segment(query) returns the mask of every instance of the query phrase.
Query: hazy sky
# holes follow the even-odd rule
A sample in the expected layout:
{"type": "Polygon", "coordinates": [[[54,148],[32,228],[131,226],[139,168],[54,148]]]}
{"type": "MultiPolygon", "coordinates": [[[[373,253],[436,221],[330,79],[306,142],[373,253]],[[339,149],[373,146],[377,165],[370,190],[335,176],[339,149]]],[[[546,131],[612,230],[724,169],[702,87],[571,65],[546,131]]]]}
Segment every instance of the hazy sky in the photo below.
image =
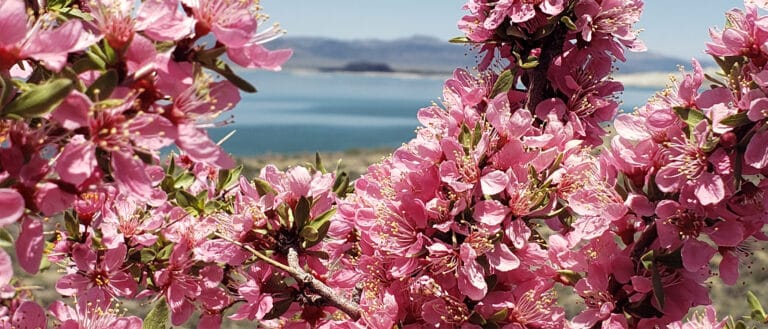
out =
{"type": "MultiPolygon", "coordinates": [[[[446,40],[460,35],[455,23],[465,14],[461,8],[466,1],[456,0],[392,0],[382,1],[360,0],[261,0],[264,11],[273,18],[267,23],[279,22],[290,36],[314,36],[333,37],[343,39],[394,39],[418,34],[434,36],[446,40]]],[[[648,46],[649,50],[682,58],[703,57],[704,44],[708,39],[707,29],[712,26],[722,27],[724,23],[723,12],[735,7],[743,8],[742,1],[734,0],[646,0],[645,10],[638,27],[645,30],[640,36],[648,46]]]]}

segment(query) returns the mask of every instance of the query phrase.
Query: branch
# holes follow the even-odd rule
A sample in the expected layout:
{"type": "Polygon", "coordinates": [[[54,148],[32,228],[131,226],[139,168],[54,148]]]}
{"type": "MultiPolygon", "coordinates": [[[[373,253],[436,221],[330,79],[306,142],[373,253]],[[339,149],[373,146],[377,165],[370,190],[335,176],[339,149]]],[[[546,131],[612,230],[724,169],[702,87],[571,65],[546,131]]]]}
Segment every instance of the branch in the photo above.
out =
{"type": "Polygon", "coordinates": [[[640,258],[644,254],[646,249],[658,238],[658,234],[655,221],[648,225],[638,238],[634,245],[631,253],[631,257],[636,260],[640,258]]]}
{"type": "Polygon", "coordinates": [[[304,270],[299,263],[298,254],[294,248],[289,248],[287,257],[288,265],[282,263],[271,258],[249,246],[234,240],[219,233],[215,233],[216,236],[234,244],[249,252],[253,255],[269,264],[278,268],[289,274],[300,283],[309,288],[314,292],[325,298],[328,305],[335,307],[345,313],[352,319],[356,321],[361,317],[359,304],[345,298],[323,282],[304,270]]]}
{"type": "Polygon", "coordinates": [[[296,271],[295,274],[291,272],[292,276],[306,285],[314,291],[324,297],[327,298],[328,304],[341,310],[348,315],[354,320],[358,320],[360,317],[360,308],[358,304],[353,301],[347,299],[340,295],[333,289],[325,284],[321,281],[305,271],[303,269],[299,263],[298,254],[294,248],[289,248],[287,257],[290,268],[296,271]]]}

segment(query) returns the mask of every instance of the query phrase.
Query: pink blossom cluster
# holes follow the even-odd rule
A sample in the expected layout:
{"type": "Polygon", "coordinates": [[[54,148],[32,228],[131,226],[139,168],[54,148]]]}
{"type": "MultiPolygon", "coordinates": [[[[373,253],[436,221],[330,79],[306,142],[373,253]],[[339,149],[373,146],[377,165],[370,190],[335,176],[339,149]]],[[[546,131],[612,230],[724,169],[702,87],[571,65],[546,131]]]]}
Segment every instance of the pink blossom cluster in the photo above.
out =
{"type": "Polygon", "coordinates": [[[603,124],[616,116],[621,84],[610,79],[613,58],[623,60],[623,49],[642,50],[633,26],[643,6],[640,0],[469,1],[459,27],[486,52],[481,74],[457,69],[444,87],[442,104],[420,109],[416,136],[351,184],[345,173],[328,173],[318,158],[313,166],[281,169],[269,164],[250,180],[203,130],[240,100],[239,90],[254,90],[219,57],[226,53],[231,62],[247,68],[279,69],[291,50],[270,51],[261,46],[281,34],[278,28],[262,29],[258,1],[200,0],[99,1],[52,1],[27,5],[20,0],[0,0],[0,195],[0,242],[13,243],[19,268],[31,274],[54,268],[62,273],[54,285],[61,299],[42,306],[24,276],[15,275],[10,254],[0,248],[0,327],[5,328],[127,328],[181,326],[195,316],[199,328],[220,328],[224,319],[253,321],[266,328],[721,328],[705,282],[716,274],[728,285],[736,282],[750,243],[768,239],[762,232],[768,215],[768,151],[768,56],[766,23],[750,0],[745,11],[729,11],[725,30],[712,30],[709,48],[727,79],[703,88],[705,74],[694,59],[693,72],[634,112],[616,117],[616,135],[608,139],[603,124]],[[123,299],[153,305],[145,320],[121,311],[123,299]],[[583,305],[568,316],[559,294],[567,291],[583,305]],[[159,150],[175,144],[181,154],[160,165],[159,150]],[[691,308],[704,305],[705,311],[683,321],[691,308]],[[206,45],[202,36],[214,35],[216,44],[206,45]]]}
{"type": "Polygon", "coordinates": [[[499,55],[512,64],[499,74],[488,71],[475,77],[460,69],[445,83],[443,108],[434,106],[420,110],[418,135],[355,182],[355,194],[340,202],[338,215],[359,233],[352,263],[363,285],[360,305],[366,325],[375,328],[435,326],[533,328],[631,328],[721,326],[710,308],[705,316],[684,324],[680,322],[692,307],[711,304],[706,282],[712,275],[710,263],[718,264],[721,279],[729,285],[737,281],[740,260],[749,255],[748,241],[765,240],[766,195],[765,108],[763,26],[755,8],[748,4],[746,13],[730,11],[728,27],[720,35],[715,31],[709,48],[730,78],[702,92],[703,72],[694,60],[694,72],[632,114],[622,114],[615,120],[617,132],[606,151],[594,156],[605,132],[600,124],[614,118],[618,105],[613,96],[623,88],[610,78],[612,57],[623,59],[621,47],[642,48],[631,28],[643,4],[635,1],[575,1],[564,6],[556,1],[472,1],[465,6],[471,13],[460,24],[472,42],[491,42],[487,56],[499,55]],[[569,289],[585,303],[575,316],[566,319],[553,288],[569,289]],[[561,41],[548,49],[532,44],[561,41]],[[602,14],[611,25],[611,29],[598,22],[602,14]],[[532,37],[546,23],[546,35],[532,37]]]}
{"type": "Polygon", "coordinates": [[[642,1],[591,0],[587,1],[542,0],[533,1],[511,0],[500,1],[472,0],[463,7],[470,12],[459,23],[459,28],[467,35],[464,41],[474,44],[485,54],[478,68],[483,70],[497,66],[510,70],[515,77],[515,86],[523,85],[528,97],[525,107],[536,114],[551,113],[554,106],[561,120],[583,140],[594,146],[600,145],[606,133],[600,124],[610,120],[616,115],[619,105],[617,97],[623,89],[622,84],[610,79],[613,59],[625,61],[624,48],[634,51],[645,51],[645,46],[637,37],[637,32],[633,26],[639,19],[643,5],[642,1]]]}
{"type": "MultiPolygon", "coordinates": [[[[206,165],[213,169],[234,167],[234,161],[204,132],[206,126],[218,125],[215,117],[235,106],[240,99],[238,87],[247,91],[254,88],[235,74],[219,56],[227,52],[231,61],[244,67],[278,70],[291,54],[291,50],[268,50],[262,45],[283,33],[279,28],[258,29],[265,20],[256,1],[195,1],[157,0],[141,2],[117,0],[27,2],[19,0],[0,1],[0,123],[0,225],[19,233],[13,239],[18,266],[28,273],[37,274],[44,257],[69,271],[57,284],[58,293],[81,300],[74,309],[59,303],[49,308],[62,327],[99,323],[96,327],[141,327],[141,320],[109,311],[113,297],[133,297],[151,274],[141,275],[131,263],[142,249],[167,240],[159,235],[170,217],[148,209],[172,209],[167,206],[174,196],[161,186],[166,174],[159,164],[160,151],[175,144],[190,161],[206,165]],[[64,213],[69,230],[61,230],[49,218],[64,213]],[[211,33],[215,44],[205,44],[202,38],[211,33]]],[[[26,291],[14,288],[23,283],[15,278],[8,253],[0,249],[3,306],[1,323],[18,327],[15,319],[41,319],[42,326],[30,321],[30,327],[46,327],[43,307],[30,301],[26,291]]],[[[158,268],[156,282],[166,289],[175,281],[158,268]]],[[[179,251],[175,260],[191,264],[183,259],[189,254],[179,251]]]]}

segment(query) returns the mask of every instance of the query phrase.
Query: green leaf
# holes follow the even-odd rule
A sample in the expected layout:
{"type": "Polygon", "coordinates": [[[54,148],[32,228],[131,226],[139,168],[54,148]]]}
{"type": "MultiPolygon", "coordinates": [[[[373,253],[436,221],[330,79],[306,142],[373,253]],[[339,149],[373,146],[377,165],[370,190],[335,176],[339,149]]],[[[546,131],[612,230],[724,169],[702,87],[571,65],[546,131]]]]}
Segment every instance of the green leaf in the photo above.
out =
{"type": "Polygon", "coordinates": [[[307,198],[303,196],[299,199],[293,214],[295,225],[298,229],[302,231],[310,217],[310,213],[311,207],[310,202],[307,198]]]}
{"type": "Polygon", "coordinates": [[[751,318],[757,321],[764,322],[768,316],[766,314],[761,303],[754,293],[748,290],[747,294],[747,301],[750,306],[751,310],[751,318]]]}
{"type": "Polygon", "coordinates": [[[69,94],[74,88],[74,83],[68,79],[61,78],[52,80],[44,84],[34,86],[29,90],[16,97],[13,101],[6,106],[3,112],[4,115],[14,115],[25,118],[34,118],[43,116],[57,107],[69,94]]]}
{"type": "Polygon", "coordinates": [[[145,264],[149,263],[154,260],[156,256],[156,252],[151,248],[145,248],[140,251],[140,256],[141,262],[145,264]]]}
{"type": "Polygon", "coordinates": [[[156,255],[156,259],[162,260],[166,260],[169,259],[171,254],[173,250],[173,244],[168,244],[159,251],[156,255]]]}
{"type": "Polygon", "coordinates": [[[272,187],[270,183],[264,180],[259,178],[254,178],[256,179],[253,179],[254,186],[261,197],[268,194],[271,194],[276,195],[277,193],[272,187]]]}
{"type": "Polygon", "coordinates": [[[80,239],[79,225],[79,221],[75,214],[71,211],[66,211],[64,214],[65,226],[68,236],[76,240],[80,239]]]}
{"type": "Polygon", "coordinates": [[[575,24],[569,16],[562,16],[560,20],[568,29],[573,31],[577,30],[577,26],[575,24]]]}
{"type": "Polygon", "coordinates": [[[5,229],[4,228],[0,228],[0,247],[7,248],[13,247],[14,245],[14,240],[11,234],[5,229]]]}
{"type": "Polygon", "coordinates": [[[461,44],[466,43],[472,43],[472,41],[468,38],[464,36],[460,36],[462,37],[455,37],[450,39],[449,42],[450,43],[457,43],[461,44]]]}
{"type": "Polygon", "coordinates": [[[508,315],[508,308],[505,307],[497,312],[490,316],[490,317],[486,319],[491,322],[502,322],[506,320],[508,315]]]}
{"type": "Polygon", "coordinates": [[[518,61],[518,66],[524,69],[531,69],[537,67],[539,64],[538,58],[533,56],[529,56],[524,63],[522,60],[518,61]]]}
{"type": "MultiPolygon", "coordinates": [[[[319,240],[319,233],[317,229],[313,227],[308,225],[309,226],[304,226],[301,230],[300,235],[304,240],[311,243],[311,242],[315,242],[319,240]]],[[[304,247],[307,248],[309,247],[304,247]]]]}
{"type": "Polygon", "coordinates": [[[155,304],[151,311],[147,315],[143,322],[142,329],[166,329],[168,323],[170,312],[165,298],[160,298],[155,304]]]}
{"type": "Polygon", "coordinates": [[[233,72],[229,65],[223,61],[219,59],[215,59],[210,62],[200,62],[203,66],[216,72],[242,90],[246,92],[253,93],[257,91],[256,88],[247,81],[243,79],[233,72]]]}
{"type": "Polygon", "coordinates": [[[732,127],[740,127],[752,123],[752,122],[748,117],[747,112],[740,112],[729,116],[721,120],[720,123],[732,127]]]}
{"type": "Polygon", "coordinates": [[[108,99],[118,84],[118,73],[113,69],[111,69],[106,71],[98,78],[88,88],[85,93],[92,101],[97,101],[105,99],[108,99]]]}
{"type": "Polygon", "coordinates": [[[236,183],[240,176],[243,169],[243,165],[240,165],[234,168],[225,170],[220,170],[219,173],[216,188],[217,193],[225,190],[230,187],[235,183],[236,183]]]}
{"type": "Polygon", "coordinates": [[[178,189],[185,189],[192,185],[194,182],[196,178],[195,178],[194,174],[193,174],[189,172],[185,172],[174,179],[173,188],[178,189]]]}
{"type": "Polygon", "coordinates": [[[314,239],[305,239],[305,243],[304,248],[309,248],[313,246],[322,241],[326,236],[330,227],[330,220],[336,212],[336,209],[330,209],[312,220],[306,227],[312,228],[313,232],[306,232],[308,233],[312,233],[316,232],[316,237],[310,236],[314,239]]]}
{"type": "MultiPolygon", "coordinates": [[[[94,50],[99,48],[94,46],[88,51],[86,51],[86,55],[91,63],[86,64],[88,69],[94,67],[102,70],[106,68],[106,63],[103,57],[102,58],[103,54],[100,50],[96,51],[94,50]]],[[[80,65],[85,65],[84,63],[80,65]]]]}
{"type": "Polygon", "coordinates": [[[119,61],[119,57],[115,49],[111,47],[109,43],[106,39],[102,39],[104,53],[105,55],[105,60],[108,64],[112,65],[115,64],[119,61]]]}
{"type": "Polygon", "coordinates": [[[490,95],[491,99],[499,94],[508,92],[513,86],[515,81],[514,73],[509,69],[502,72],[499,76],[492,89],[490,95]]]}
{"type": "Polygon", "coordinates": [[[347,193],[350,182],[348,174],[346,172],[342,172],[338,175],[337,175],[333,185],[333,190],[336,195],[341,198],[345,197],[346,193],[347,193]]]}
{"type": "Polygon", "coordinates": [[[319,153],[317,152],[316,151],[315,158],[315,163],[314,165],[316,170],[317,170],[324,174],[328,172],[327,171],[323,164],[319,153]]]}
{"type": "Polygon", "coordinates": [[[0,74],[0,110],[3,105],[7,103],[13,95],[15,89],[12,82],[9,77],[1,76],[0,74]]]}
{"type": "Polygon", "coordinates": [[[183,208],[194,207],[196,202],[196,197],[190,193],[184,190],[180,190],[176,192],[175,197],[177,205],[183,208]]]}
{"type": "Polygon", "coordinates": [[[651,250],[644,254],[640,259],[644,268],[647,270],[652,269],[655,258],[655,254],[653,250],[651,250]]]}
{"type": "Polygon", "coordinates": [[[688,126],[686,131],[691,139],[695,128],[701,121],[707,119],[704,113],[696,109],[681,107],[673,107],[673,109],[683,122],[685,122],[688,126]]]}
{"type": "Polygon", "coordinates": [[[215,61],[220,56],[226,52],[226,47],[222,46],[223,47],[217,47],[203,50],[195,53],[195,59],[200,62],[204,62],[211,63],[215,61]]]}

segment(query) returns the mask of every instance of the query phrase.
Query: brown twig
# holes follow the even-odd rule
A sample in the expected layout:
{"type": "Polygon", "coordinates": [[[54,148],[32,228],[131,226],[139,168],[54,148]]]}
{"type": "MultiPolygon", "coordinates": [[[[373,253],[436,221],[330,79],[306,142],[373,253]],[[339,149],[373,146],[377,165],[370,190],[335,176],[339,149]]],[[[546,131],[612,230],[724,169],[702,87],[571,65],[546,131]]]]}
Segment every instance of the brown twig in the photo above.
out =
{"type": "Polygon", "coordinates": [[[305,271],[299,263],[298,252],[293,248],[289,248],[287,257],[288,265],[282,263],[247,245],[246,245],[216,232],[216,236],[234,244],[249,252],[253,255],[269,264],[278,268],[289,274],[301,284],[309,288],[314,292],[325,298],[328,305],[335,307],[345,313],[353,320],[357,320],[361,317],[359,304],[346,298],[311,274],[305,271]]]}

